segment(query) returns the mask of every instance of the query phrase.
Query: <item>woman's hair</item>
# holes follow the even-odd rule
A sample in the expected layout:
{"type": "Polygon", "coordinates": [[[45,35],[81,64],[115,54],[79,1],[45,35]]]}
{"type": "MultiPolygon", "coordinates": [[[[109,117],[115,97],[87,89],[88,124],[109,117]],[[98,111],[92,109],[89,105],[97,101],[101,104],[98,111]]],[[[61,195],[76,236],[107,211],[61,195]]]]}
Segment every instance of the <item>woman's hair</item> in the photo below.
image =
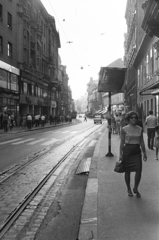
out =
{"type": "Polygon", "coordinates": [[[129,121],[131,117],[135,115],[138,121],[138,113],[134,111],[131,111],[127,113],[125,118],[126,118],[127,121],[129,121]]]}

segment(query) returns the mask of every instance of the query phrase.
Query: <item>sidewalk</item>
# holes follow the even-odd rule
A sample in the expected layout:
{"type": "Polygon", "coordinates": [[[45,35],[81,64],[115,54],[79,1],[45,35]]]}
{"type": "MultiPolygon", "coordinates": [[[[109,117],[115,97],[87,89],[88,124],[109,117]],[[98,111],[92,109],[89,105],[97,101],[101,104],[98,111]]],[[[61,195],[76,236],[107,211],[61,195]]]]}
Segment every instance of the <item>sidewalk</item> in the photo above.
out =
{"type": "MultiPolygon", "coordinates": [[[[105,239],[114,240],[159,240],[159,172],[159,161],[155,160],[155,150],[151,150],[147,148],[147,136],[144,132],[144,137],[148,159],[147,162],[143,162],[143,169],[142,176],[139,188],[139,192],[141,193],[141,198],[131,197],[127,197],[127,191],[124,179],[124,174],[114,172],[115,163],[118,159],[120,139],[118,135],[114,134],[111,135],[111,141],[112,145],[111,147],[114,157],[106,157],[108,146],[108,133],[106,129],[97,143],[91,164],[89,176],[87,184],[85,199],[82,213],[78,239],[81,240],[107,240],[105,239]]],[[[131,186],[133,189],[134,173],[132,173],[131,182],[131,186]]]]}

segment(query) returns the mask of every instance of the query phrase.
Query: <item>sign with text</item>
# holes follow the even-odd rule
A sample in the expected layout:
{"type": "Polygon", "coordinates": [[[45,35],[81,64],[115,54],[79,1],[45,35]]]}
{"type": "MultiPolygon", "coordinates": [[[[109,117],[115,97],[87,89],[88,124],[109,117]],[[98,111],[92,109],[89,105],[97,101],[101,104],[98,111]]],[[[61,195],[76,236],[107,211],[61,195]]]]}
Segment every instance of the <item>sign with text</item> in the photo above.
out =
{"type": "Polygon", "coordinates": [[[99,92],[112,92],[116,93],[119,92],[123,92],[122,87],[124,83],[125,77],[126,68],[118,68],[102,67],[99,74],[98,91],[99,92]]]}

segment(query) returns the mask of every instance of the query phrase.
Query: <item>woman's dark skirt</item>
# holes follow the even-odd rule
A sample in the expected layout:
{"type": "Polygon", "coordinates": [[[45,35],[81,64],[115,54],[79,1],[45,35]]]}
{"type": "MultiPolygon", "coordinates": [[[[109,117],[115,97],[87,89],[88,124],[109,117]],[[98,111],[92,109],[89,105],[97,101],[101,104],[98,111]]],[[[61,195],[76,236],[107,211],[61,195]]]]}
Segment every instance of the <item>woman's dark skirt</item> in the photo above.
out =
{"type": "Polygon", "coordinates": [[[139,144],[126,144],[123,148],[123,160],[124,168],[125,172],[141,172],[142,170],[142,160],[141,149],[139,144]]]}

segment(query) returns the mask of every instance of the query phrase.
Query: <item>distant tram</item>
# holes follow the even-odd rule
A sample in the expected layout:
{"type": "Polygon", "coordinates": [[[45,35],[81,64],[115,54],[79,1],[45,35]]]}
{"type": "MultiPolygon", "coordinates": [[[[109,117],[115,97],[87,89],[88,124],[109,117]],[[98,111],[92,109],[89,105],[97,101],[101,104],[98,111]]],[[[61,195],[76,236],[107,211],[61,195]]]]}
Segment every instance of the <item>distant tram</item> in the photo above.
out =
{"type": "Polygon", "coordinates": [[[71,116],[74,120],[77,116],[77,113],[78,112],[74,111],[71,113],[71,116]]]}

